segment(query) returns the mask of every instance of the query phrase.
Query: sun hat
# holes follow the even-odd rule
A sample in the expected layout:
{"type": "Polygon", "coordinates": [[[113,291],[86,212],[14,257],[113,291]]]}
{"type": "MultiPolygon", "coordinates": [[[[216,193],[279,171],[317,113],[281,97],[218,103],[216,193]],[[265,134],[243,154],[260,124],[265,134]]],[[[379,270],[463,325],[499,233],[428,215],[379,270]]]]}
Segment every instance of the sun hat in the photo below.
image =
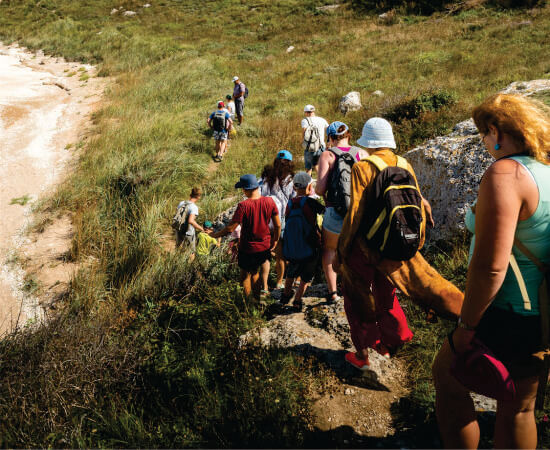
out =
{"type": "Polygon", "coordinates": [[[294,175],[293,182],[294,187],[302,189],[305,189],[312,181],[312,177],[304,171],[300,171],[294,175]]]}
{"type": "Polygon", "coordinates": [[[213,225],[211,221],[205,221],[203,225],[204,228],[213,228],[213,225]]]}
{"type": "Polygon", "coordinates": [[[395,149],[396,147],[391,124],[383,118],[376,117],[370,119],[365,123],[362,132],[362,136],[357,141],[358,144],[366,148],[388,148],[395,149]]]}
{"type": "Polygon", "coordinates": [[[281,150],[277,153],[276,158],[277,159],[285,159],[291,161],[293,160],[293,157],[291,153],[287,150],[281,150]]]}
{"type": "Polygon", "coordinates": [[[218,101],[217,106],[218,104],[218,108],[221,107],[225,107],[225,103],[222,101],[218,101]]]}
{"type": "Polygon", "coordinates": [[[304,107],[304,112],[313,112],[315,111],[315,107],[313,105],[309,104],[304,107]]]}
{"type": "Polygon", "coordinates": [[[334,121],[336,122],[331,123],[327,129],[327,136],[342,136],[346,133],[345,132],[349,130],[349,128],[345,123],[338,121],[334,121]],[[343,131],[339,132],[338,133],[338,129],[342,126],[346,127],[343,131]]]}
{"type": "Polygon", "coordinates": [[[235,183],[235,188],[241,188],[247,190],[253,190],[258,188],[259,186],[258,180],[254,174],[246,174],[242,176],[241,175],[239,182],[235,183]]]}
{"type": "Polygon", "coordinates": [[[234,82],[240,79],[239,78],[238,76],[234,76],[232,80],[234,82]]]}
{"type": "Polygon", "coordinates": [[[229,100],[233,99],[232,98],[232,96],[233,95],[230,94],[226,95],[226,99],[229,100]]]}

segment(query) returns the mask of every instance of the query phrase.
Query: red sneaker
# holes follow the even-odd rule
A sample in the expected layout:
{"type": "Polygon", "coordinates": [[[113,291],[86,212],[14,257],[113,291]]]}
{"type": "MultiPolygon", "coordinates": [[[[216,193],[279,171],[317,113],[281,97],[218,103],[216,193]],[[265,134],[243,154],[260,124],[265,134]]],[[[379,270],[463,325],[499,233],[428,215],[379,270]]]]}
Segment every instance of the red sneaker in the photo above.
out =
{"type": "Polygon", "coordinates": [[[350,364],[356,368],[363,371],[369,369],[369,360],[359,359],[357,356],[355,352],[348,352],[345,356],[345,360],[350,364]]]}

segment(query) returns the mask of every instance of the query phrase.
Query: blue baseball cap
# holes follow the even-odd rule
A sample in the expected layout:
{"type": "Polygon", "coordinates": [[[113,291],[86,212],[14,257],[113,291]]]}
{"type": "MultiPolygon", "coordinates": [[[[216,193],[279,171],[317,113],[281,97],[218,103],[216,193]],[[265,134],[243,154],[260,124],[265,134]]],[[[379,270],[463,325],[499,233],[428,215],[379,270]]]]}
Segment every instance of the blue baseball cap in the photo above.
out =
{"type": "Polygon", "coordinates": [[[206,228],[213,228],[213,226],[212,222],[207,220],[207,221],[204,222],[203,226],[206,228]]]}
{"type": "Polygon", "coordinates": [[[349,128],[345,123],[338,121],[334,121],[336,122],[331,123],[327,129],[327,133],[326,131],[328,137],[332,136],[336,136],[336,137],[344,135],[345,132],[349,130],[349,128]],[[343,131],[339,132],[338,133],[338,129],[342,126],[346,127],[343,131]]]}
{"type": "Polygon", "coordinates": [[[277,154],[276,159],[285,159],[291,161],[293,160],[293,157],[291,153],[287,150],[280,150],[277,154]]]}
{"type": "Polygon", "coordinates": [[[241,175],[239,182],[235,183],[235,188],[241,188],[247,190],[253,190],[258,188],[259,186],[258,180],[254,174],[246,174],[242,176],[241,175]]]}

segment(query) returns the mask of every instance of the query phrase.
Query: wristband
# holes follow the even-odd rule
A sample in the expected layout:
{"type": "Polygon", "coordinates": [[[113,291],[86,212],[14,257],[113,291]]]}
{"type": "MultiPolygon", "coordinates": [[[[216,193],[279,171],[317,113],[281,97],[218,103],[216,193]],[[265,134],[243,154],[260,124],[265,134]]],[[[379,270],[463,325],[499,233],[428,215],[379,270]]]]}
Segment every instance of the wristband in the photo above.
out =
{"type": "Polygon", "coordinates": [[[471,326],[463,322],[462,318],[460,315],[457,322],[457,328],[462,328],[469,331],[475,331],[476,329],[476,327],[471,326]]]}

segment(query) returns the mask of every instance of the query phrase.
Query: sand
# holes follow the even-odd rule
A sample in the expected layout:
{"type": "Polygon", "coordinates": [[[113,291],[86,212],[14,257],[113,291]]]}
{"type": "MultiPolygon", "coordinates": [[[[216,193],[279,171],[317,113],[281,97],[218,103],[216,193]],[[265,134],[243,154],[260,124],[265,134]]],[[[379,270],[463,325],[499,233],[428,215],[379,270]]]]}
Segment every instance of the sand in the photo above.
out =
{"type": "Polygon", "coordinates": [[[75,267],[69,263],[66,268],[55,264],[59,254],[66,252],[72,232],[70,219],[64,218],[54,221],[54,230],[46,230],[47,239],[30,235],[26,231],[33,218],[32,207],[39,199],[52,193],[69,172],[76,157],[76,144],[88,133],[90,113],[100,104],[106,80],[95,77],[95,67],[67,62],[62,59],[44,56],[41,52],[34,54],[16,46],[0,45],[0,203],[1,207],[0,224],[0,334],[39,320],[44,316],[43,298],[38,295],[49,291],[49,286],[40,284],[43,278],[51,281],[52,274],[35,273],[37,268],[37,254],[42,256],[42,271],[50,269],[55,279],[52,283],[58,286],[68,282],[75,267]],[[84,73],[91,77],[86,81],[79,79],[84,73]],[[53,260],[51,264],[44,263],[49,259],[53,260]]]}

